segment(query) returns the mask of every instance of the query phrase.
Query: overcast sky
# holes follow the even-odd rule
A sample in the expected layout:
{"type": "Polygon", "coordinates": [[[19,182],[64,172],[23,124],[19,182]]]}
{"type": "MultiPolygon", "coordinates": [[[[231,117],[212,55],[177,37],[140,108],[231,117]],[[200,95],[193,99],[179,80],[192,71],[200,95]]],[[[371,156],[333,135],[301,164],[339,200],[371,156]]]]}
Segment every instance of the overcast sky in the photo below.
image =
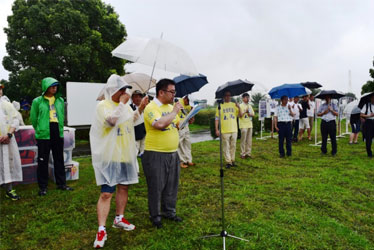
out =
{"type": "MultiPolygon", "coordinates": [[[[255,91],[267,91],[278,84],[316,81],[322,84],[325,89],[336,89],[344,92],[351,91],[359,96],[361,87],[370,77],[368,72],[374,58],[374,0],[298,0],[290,1],[268,0],[182,0],[155,1],[143,0],[103,0],[114,7],[126,29],[129,36],[150,37],[159,37],[163,32],[163,38],[185,49],[192,58],[199,72],[206,75],[210,83],[202,88],[195,98],[207,98],[211,103],[218,86],[228,81],[239,79],[247,79],[256,83],[255,91]],[[349,69],[351,73],[352,89],[349,89],[349,69]]],[[[11,0],[1,0],[0,7],[2,11],[0,22],[1,28],[7,25],[6,16],[11,14],[11,0]]],[[[0,38],[0,58],[5,55],[6,36],[1,29],[0,38]]],[[[0,78],[8,79],[8,72],[0,65],[0,78]]]]}

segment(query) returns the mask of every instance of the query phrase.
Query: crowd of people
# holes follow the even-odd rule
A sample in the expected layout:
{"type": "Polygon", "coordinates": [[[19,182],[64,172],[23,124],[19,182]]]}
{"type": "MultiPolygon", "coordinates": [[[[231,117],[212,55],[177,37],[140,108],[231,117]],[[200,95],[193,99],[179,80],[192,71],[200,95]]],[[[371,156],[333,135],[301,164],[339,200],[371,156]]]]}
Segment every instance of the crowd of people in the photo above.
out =
{"type": "MultiPolygon", "coordinates": [[[[138,90],[131,92],[132,86],[127,83],[118,75],[111,75],[99,96],[90,132],[90,142],[93,166],[97,185],[101,187],[97,207],[98,229],[94,243],[95,248],[102,248],[107,240],[106,223],[110,209],[112,196],[116,191],[116,213],[112,226],[126,231],[134,230],[135,226],[124,217],[130,185],[138,183],[139,170],[138,157],[140,157],[148,189],[148,207],[150,222],[157,228],[162,228],[164,220],[179,222],[184,221],[177,213],[176,207],[179,181],[181,168],[187,168],[195,165],[192,160],[191,147],[188,124],[194,121],[189,119],[186,126],[180,126],[188,114],[194,108],[190,105],[188,96],[176,100],[175,82],[168,79],[159,80],[156,85],[156,96],[152,99],[138,90]]],[[[66,184],[63,151],[64,101],[61,96],[61,85],[55,78],[47,77],[42,80],[42,94],[33,100],[31,107],[30,118],[35,134],[38,150],[38,159],[37,178],[40,196],[47,196],[49,155],[52,150],[57,190],[70,191],[74,190],[66,184]]],[[[278,133],[280,157],[292,156],[292,144],[301,140],[306,130],[309,141],[315,115],[322,118],[321,127],[322,141],[321,152],[327,154],[327,140],[329,135],[332,146],[331,155],[337,155],[336,130],[336,118],[338,114],[338,106],[331,101],[331,96],[325,96],[325,102],[317,109],[312,97],[305,95],[299,103],[299,96],[289,100],[288,96],[282,96],[280,105],[275,108],[274,117],[274,127],[278,133]],[[286,152],[283,148],[286,140],[286,152]]],[[[221,138],[226,168],[238,167],[235,159],[236,145],[239,127],[241,136],[240,147],[240,159],[252,158],[252,142],[254,110],[250,104],[250,97],[247,93],[241,94],[242,101],[240,105],[231,101],[231,91],[225,91],[222,104],[217,107],[215,121],[215,134],[221,138]]],[[[13,135],[20,123],[17,110],[9,101],[2,97],[4,88],[0,85],[0,164],[0,184],[6,188],[6,195],[13,200],[20,199],[12,187],[12,183],[22,181],[22,173],[19,152],[13,135]]],[[[371,144],[374,134],[374,94],[369,102],[361,111],[359,117],[351,117],[352,135],[349,143],[357,143],[357,135],[360,130],[361,119],[365,119],[364,133],[368,156],[372,157],[371,144]]]]}

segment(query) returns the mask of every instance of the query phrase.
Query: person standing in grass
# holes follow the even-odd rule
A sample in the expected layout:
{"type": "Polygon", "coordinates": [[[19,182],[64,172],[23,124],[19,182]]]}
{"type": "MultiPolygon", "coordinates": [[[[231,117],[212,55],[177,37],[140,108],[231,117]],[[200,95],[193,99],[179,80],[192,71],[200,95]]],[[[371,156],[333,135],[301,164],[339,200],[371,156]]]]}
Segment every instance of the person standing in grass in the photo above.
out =
{"type": "Polygon", "coordinates": [[[299,130],[298,141],[301,141],[305,130],[307,130],[308,138],[310,141],[311,139],[311,131],[309,123],[309,120],[307,115],[307,111],[310,110],[309,102],[308,97],[309,96],[305,95],[302,100],[300,104],[302,108],[302,109],[300,112],[300,119],[299,130]]]}
{"type": "MultiPolygon", "coordinates": [[[[191,145],[190,136],[190,132],[188,124],[186,126],[179,130],[179,140],[178,153],[180,160],[180,166],[183,168],[189,168],[187,167],[192,166],[196,165],[192,162],[191,145]]],[[[177,114],[180,118],[180,123],[182,123],[186,117],[188,113],[192,110],[192,107],[190,106],[188,94],[182,98],[178,99],[178,101],[183,107],[183,109],[177,114]]],[[[190,118],[189,124],[193,122],[194,118],[190,118]]]]}
{"type": "Polygon", "coordinates": [[[293,103],[291,104],[292,112],[294,113],[292,126],[293,134],[293,141],[296,142],[298,141],[299,125],[300,117],[300,113],[302,110],[302,108],[300,104],[299,103],[299,97],[297,96],[293,98],[293,103]]]}
{"type": "Polygon", "coordinates": [[[179,139],[178,126],[180,120],[178,113],[183,107],[178,101],[172,106],[176,92],[175,89],[175,82],[168,79],[161,79],[156,85],[156,97],[145,109],[144,116],[146,132],[145,151],[142,160],[142,164],[148,188],[148,207],[152,224],[157,228],[162,228],[162,217],[180,223],[183,219],[176,215],[176,206],[178,189],[180,172],[178,150],[179,139]]]}
{"type": "Polygon", "coordinates": [[[275,128],[278,133],[279,145],[279,153],[281,158],[285,157],[284,146],[284,139],[286,139],[286,146],[287,156],[291,156],[292,154],[292,124],[293,116],[295,115],[292,111],[291,105],[289,104],[288,103],[288,97],[286,96],[282,96],[281,99],[281,103],[275,110],[274,119],[275,117],[275,128]]]}
{"type": "Polygon", "coordinates": [[[336,133],[336,116],[338,116],[338,108],[336,104],[332,103],[331,99],[332,101],[331,95],[326,95],[325,98],[325,103],[320,106],[317,115],[321,117],[322,118],[321,127],[322,143],[321,148],[322,154],[326,154],[327,152],[327,141],[329,135],[331,137],[330,138],[332,146],[332,150],[331,155],[335,156],[337,152],[336,133]]]}
{"type": "Polygon", "coordinates": [[[128,199],[128,193],[129,185],[138,183],[137,164],[137,151],[135,143],[134,126],[134,121],[138,119],[144,108],[147,103],[147,96],[143,99],[137,111],[133,111],[128,102],[130,98],[129,89],[132,87],[126,83],[122,78],[117,75],[111,75],[108,79],[107,83],[101,92],[98,99],[101,101],[97,104],[95,114],[90,131],[90,142],[92,157],[92,164],[94,168],[97,185],[101,187],[101,193],[97,204],[98,230],[94,244],[94,248],[99,248],[103,247],[107,238],[107,234],[105,226],[110,209],[112,195],[117,189],[116,200],[116,215],[112,227],[130,231],[136,227],[124,218],[124,213],[128,199]]]}
{"type": "MultiPolygon", "coordinates": [[[[141,158],[144,152],[145,140],[145,138],[146,132],[144,124],[144,118],[142,113],[141,116],[137,120],[134,125],[135,125],[134,130],[135,128],[135,138],[136,142],[137,154],[141,158]]],[[[141,103],[143,96],[144,96],[142,92],[138,90],[135,90],[132,94],[131,98],[132,102],[130,105],[134,111],[137,110],[141,103]]]]}
{"type": "Polygon", "coordinates": [[[221,110],[220,115],[221,119],[219,121],[219,111],[217,106],[215,118],[215,131],[218,138],[220,135],[219,124],[221,124],[222,139],[223,151],[226,164],[226,168],[229,168],[237,166],[235,163],[235,157],[237,136],[238,128],[237,121],[238,115],[241,115],[239,104],[231,102],[231,91],[225,91],[223,99],[224,103],[221,106],[221,110]]]}
{"type": "Polygon", "coordinates": [[[315,105],[314,96],[311,94],[309,97],[309,103],[308,101],[310,109],[307,110],[307,114],[309,121],[310,131],[312,131],[314,122],[315,114],[315,105]]]}
{"type": "Polygon", "coordinates": [[[352,131],[351,136],[350,134],[349,144],[358,144],[358,136],[360,131],[361,125],[361,120],[360,116],[361,110],[358,106],[355,106],[352,110],[350,116],[350,123],[352,131]]]}
{"type": "Polygon", "coordinates": [[[253,109],[251,105],[249,104],[250,98],[248,93],[244,93],[242,96],[243,103],[240,106],[241,115],[239,119],[239,127],[241,131],[241,141],[240,145],[241,149],[241,158],[244,159],[247,157],[251,158],[252,148],[252,139],[253,127],[252,118],[253,118],[255,114],[253,109]]]}
{"type": "Polygon", "coordinates": [[[364,106],[361,111],[361,117],[365,119],[364,130],[366,149],[368,157],[372,158],[372,152],[371,148],[373,137],[374,139],[374,94],[372,94],[370,98],[370,102],[364,105],[364,106]]]}
{"type": "Polygon", "coordinates": [[[31,106],[30,119],[35,132],[35,137],[37,141],[38,153],[38,161],[37,176],[39,188],[38,196],[44,196],[47,194],[48,176],[48,163],[51,149],[54,162],[54,171],[57,187],[59,190],[72,191],[73,189],[66,185],[66,177],[63,152],[64,148],[64,124],[65,108],[64,99],[61,97],[62,93],[60,83],[55,79],[51,77],[47,77],[42,80],[42,95],[34,99],[31,106]]]}
{"type": "MultiPolygon", "coordinates": [[[[12,200],[19,200],[20,198],[16,193],[12,186],[13,182],[23,181],[22,174],[22,170],[20,156],[17,144],[15,139],[13,135],[19,124],[17,117],[17,112],[13,105],[4,99],[0,99],[0,185],[6,189],[6,197],[12,200]]],[[[2,95],[2,85],[0,85],[0,92],[2,95]]]]}

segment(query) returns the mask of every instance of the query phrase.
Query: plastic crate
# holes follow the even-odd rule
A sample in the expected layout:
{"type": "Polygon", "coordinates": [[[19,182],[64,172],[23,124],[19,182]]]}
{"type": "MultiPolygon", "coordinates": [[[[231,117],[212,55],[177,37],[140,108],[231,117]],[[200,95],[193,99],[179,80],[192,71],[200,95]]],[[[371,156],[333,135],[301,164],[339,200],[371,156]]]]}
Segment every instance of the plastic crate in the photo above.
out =
{"type": "MultiPolygon", "coordinates": [[[[65,167],[66,179],[67,181],[72,180],[78,180],[79,178],[79,163],[74,161],[69,164],[66,164],[65,167]]],[[[55,182],[56,182],[54,172],[54,166],[51,164],[49,164],[49,177],[55,182]]]]}

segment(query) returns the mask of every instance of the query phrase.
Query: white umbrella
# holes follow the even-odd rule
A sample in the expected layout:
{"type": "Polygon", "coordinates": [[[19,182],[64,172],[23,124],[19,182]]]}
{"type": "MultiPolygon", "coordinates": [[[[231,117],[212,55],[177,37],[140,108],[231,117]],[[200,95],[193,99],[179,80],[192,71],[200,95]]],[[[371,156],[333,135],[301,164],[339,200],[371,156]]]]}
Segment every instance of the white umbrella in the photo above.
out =
{"type": "Polygon", "coordinates": [[[351,114],[354,109],[356,110],[354,111],[357,112],[357,109],[355,109],[357,107],[358,103],[358,101],[356,100],[354,101],[353,101],[347,104],[344,109],[343,112],[344,116],[348,118],[349,118],[351,114]]]}
{"type": "Polygon", "coordinates": [[[138,90],[142,92],[143,93],[147,92],[150,88],[152,88],[156,86],[156,79],[152,78],[151,83],[150,85],[150,81],[151,77],[149,75],[141,73],[129,73],[131,74],[127,74],[121,77],[123,80],[132,86],[132,91],[138,90]]]}
{"type": "Polygon", "coordinates": [[[136,63],[147,65],[167,71],[191,76],[198,75],[195,65],[189,55],[181,48],[164,40],[152,38],[153,39],[129,37],[125,41],[112,51],[112,55],[136,63]]]}

